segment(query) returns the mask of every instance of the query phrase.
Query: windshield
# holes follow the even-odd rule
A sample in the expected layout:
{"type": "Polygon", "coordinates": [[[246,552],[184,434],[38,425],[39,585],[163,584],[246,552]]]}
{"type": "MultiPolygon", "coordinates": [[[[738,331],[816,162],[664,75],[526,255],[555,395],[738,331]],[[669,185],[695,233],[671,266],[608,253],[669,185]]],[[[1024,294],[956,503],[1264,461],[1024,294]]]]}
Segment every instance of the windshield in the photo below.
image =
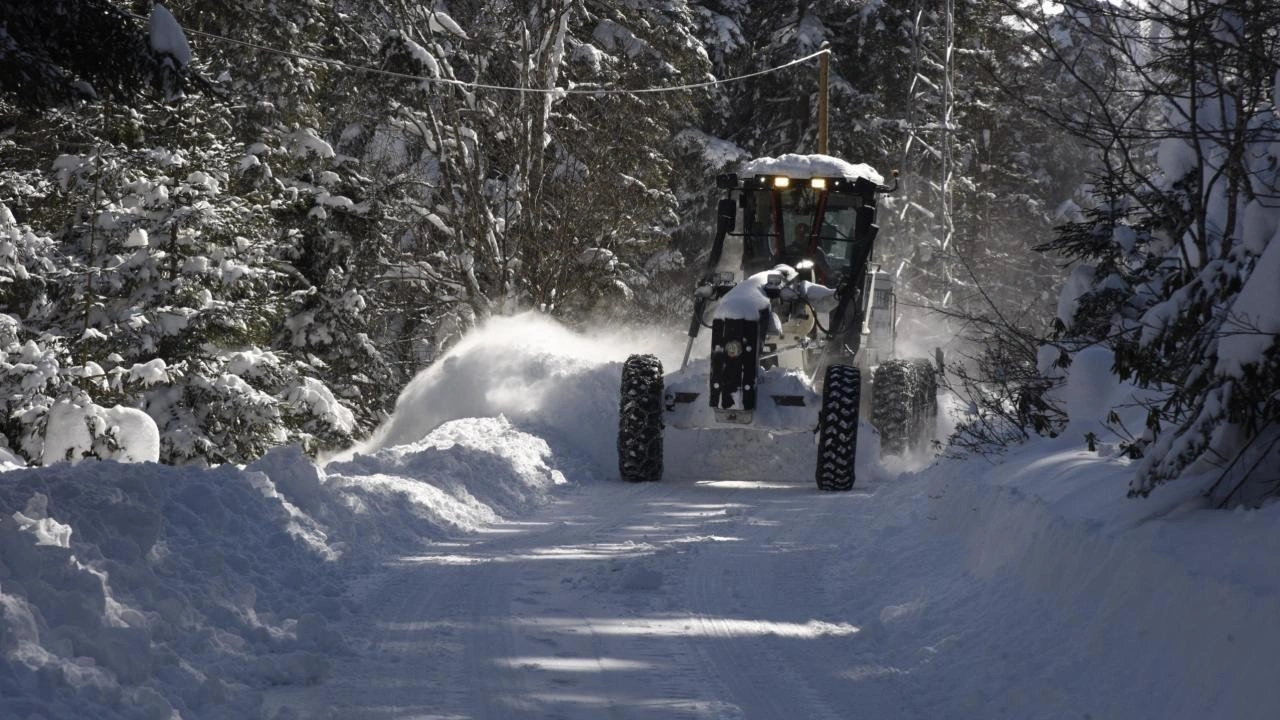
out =
{"type": "Polygon", "coordinates": [[[853,248],[856,230],[857,210],[862,204],[860,196],[833,192],[828,195],[825,210],[819,230],[818,247],[826,263],[836,275],[847,269],[854,259],[853,248]]]}
{"type": "Polygon", "coordinates": [[[805,185],[788,190],[779,193],[783,239],[784,256],[800,257],[808,254],[813,223],[817,212],[819,192],[805,185]]]}
{"type": "Polygon", "coordinates": [[[744,247],[744,260],[751,270],[767,265],[774,253],[773,244],[775,233],[773,223],[773,203],[772,194],[766,189],[743,196],[744,210],[743,216],[745,224],[743,241],[744,247]]]}
{"type": "Polygon", "coordinates": [[[854,248],[858,210],[863,203],[860,195],[815,189],[806,184],[794,187],[762,189],[744,195],[742,200],[744,212],[743,255],[744,270],[754,271],[778,262],[795,263],[802,259],[814,259],[822,279],[835,280],[850,268],[857,254],[854,248]],[[821,211],[821,223],[815,227],[821,211]]]}

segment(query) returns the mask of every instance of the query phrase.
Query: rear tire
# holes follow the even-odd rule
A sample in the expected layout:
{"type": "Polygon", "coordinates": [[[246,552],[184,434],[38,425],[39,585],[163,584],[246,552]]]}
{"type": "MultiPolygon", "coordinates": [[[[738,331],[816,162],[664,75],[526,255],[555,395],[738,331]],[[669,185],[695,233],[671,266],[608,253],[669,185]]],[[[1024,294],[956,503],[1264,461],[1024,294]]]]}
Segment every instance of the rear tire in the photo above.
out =
{"type": "Polygon", "coordinates": [[[908,360],[893,359],[880,364],[873,375],[872,398],[872,424],[880,434],[881,456],[903,455],[911,444],[913,427],[914,383],[915,369],[908,360]]]}
{"type": "Polygon", "coordinates": [[[823,386],[823,399],[819,417],[816,474],[817,487],[824,491],[848,491],[853,487],[855,480],[855,465],[861,378],[858,368],[847,365],[830,365],[826,371],[823,386]]]}
{"type": "Polygon", "coordinates": [[[938,407],[937,402],[937,371],[934,362],[926,358],[916,358],[911,361],[915,375],[915,411],[913,415],[914,423],[911,446],[912,452],[921,453],[930,451],[935,440],[938,407]]]}
{"type": "Polygon", "coordinates": [[[663,420],[662,416],[663,374],[662,364],[655,355],[631,355],[624,363],[621,382],[617,447],[620,476],[626,482],[651,482],[660,480],[663,470],[663,420]]]}
{"type": "Polygon", "coordinates": [[[937,409],[937,373],[933,363],[926,359],[894,359],[881,364],[873,376],[872,423],[880,434],[882,456],[924,452],[930,449],[935,436],[937,409]]]}

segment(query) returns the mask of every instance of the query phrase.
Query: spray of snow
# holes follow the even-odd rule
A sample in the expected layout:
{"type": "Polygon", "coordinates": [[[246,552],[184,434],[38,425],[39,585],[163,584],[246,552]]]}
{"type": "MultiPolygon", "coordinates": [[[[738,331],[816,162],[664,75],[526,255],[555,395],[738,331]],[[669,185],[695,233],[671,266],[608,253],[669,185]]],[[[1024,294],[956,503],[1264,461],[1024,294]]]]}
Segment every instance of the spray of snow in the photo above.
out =
{"type": "Polygon", "coordinates": [[[650,330],[619,328],[589,335],[576,333],[544,315],[527,313],[511,317],[497,317],[467,335],[441,359],[417,376],[400,394],[393,417],[375,432],[371,439],[352,450],[365,455],[390,447],[418,442],[447,421],[463,418],[502,416],[521,427],[530,426],[554,438],[566,439],[605,469],[616,468],[616,412],[621,363],[632,353],[657,353],[667,367],[674,367],[680,355],[679,337],[650,330]]]}

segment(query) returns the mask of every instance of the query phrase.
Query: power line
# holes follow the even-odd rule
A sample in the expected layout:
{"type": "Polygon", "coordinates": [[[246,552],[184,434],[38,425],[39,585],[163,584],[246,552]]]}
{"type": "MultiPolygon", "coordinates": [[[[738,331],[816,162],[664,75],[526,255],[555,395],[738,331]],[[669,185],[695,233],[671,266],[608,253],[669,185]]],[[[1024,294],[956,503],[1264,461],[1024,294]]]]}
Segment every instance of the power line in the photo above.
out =
{"type": "MultiPolygon", "coordinates": [[[[634,89],[610,88],[525,88],[464,81],[451,78],[430,77],[397,72],[345,62],[341,60],[280,49],[197,30],[182,27],[183,31],[189,34],[236,45],[276,55],[325,64],[349,70],[392,77],[400,79],[451,85],[470,89],[542,94],[570,94],[593,95],[626,94],[647,94],[693,90],[735,82],[776,72],[805,62],[830,52],[826,48],[774,67],[733,77],[695,83],[634,89]]],[[[125,14],[140,20],[150,20],[146,17],[129,12],[125,14]]]]}

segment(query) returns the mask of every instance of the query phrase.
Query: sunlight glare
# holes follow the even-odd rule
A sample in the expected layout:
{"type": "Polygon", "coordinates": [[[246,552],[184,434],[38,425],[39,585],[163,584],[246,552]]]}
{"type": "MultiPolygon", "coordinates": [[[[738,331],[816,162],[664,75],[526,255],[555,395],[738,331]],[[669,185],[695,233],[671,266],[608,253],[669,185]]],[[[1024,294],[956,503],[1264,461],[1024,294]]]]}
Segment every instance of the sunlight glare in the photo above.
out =
{"type": "Polygon", "coordinates": [[[586,672],[609,671],[647,670],[655,668],[652,663],[618,658],[598,657],[574,658],[527,656],[494,659],[494,663],[521,670],[542,670],[558,672],[586,672]]]}
{"type": "Polygon", "coordinates": [[[575,633],[585,629],[595,635],[612,636],[638,635],[645,636],[696,637],[737,637],[772,636],[795,639],[811,639],[820,637],[851,636],[860,632],[860,628],[850,624],[812,620],[802,623],[731,618],[641,618],[622,620],[614,618],[516,618],[515,624],[536,627],[540,629],[575,633]]]}

